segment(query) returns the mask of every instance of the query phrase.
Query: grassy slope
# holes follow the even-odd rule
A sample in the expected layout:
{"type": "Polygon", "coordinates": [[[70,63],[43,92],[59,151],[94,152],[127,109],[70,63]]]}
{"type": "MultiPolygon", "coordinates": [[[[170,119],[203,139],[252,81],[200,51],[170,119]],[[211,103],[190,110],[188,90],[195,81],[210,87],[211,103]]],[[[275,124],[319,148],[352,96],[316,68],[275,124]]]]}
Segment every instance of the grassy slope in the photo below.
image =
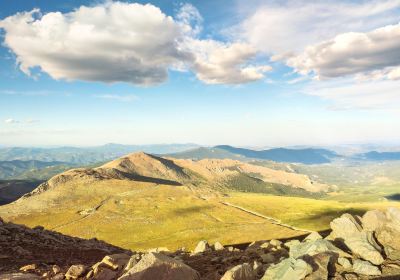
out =
{"type": "Polygon", "coordinates": [[[303,233],[274,225],[263,219],[225,205],[220,203],[221,198],[212,195],[206,200],[199,197],[207,194],[197,194],[184,187],[179,187],[124,181],[109,180],[95,183],[67,184],[60,186],[41,195],[40,202],[33,196],[23,204],[17,203],[12,207],[8,206],[0,207],[0,215],[17,223],[26,224],[30,226],[42,225],[47,228],[54,229],[63,233],[86,238],[96,237],[116,245],[134,249],[146,249],[154,247],[166,246],[172,250],[182,246],[193,248],[199,240],[206,239],[212,242],[217,240],[226,244],[245,242],[255,240],[295,236],[303,233]],[[79,211],[97,207],[101,205],[93,214],[86,217],[79,214],[79,211]]]}
{"type": "Polygon", "coordinates": [[[255,211],[261,214],[279,219],[283,222],[295,226],[312,230],[323,230],[329,228],[329,222],[343,213],[348,213],[361,214],[370,209],[379,209],[391,206],[400,207],[400,203],[392,201],[380,202],[342,202],[330,200],[320,200],[295,197],[289,197],[253,194],[237,193],[233,193],[230,198],[225,199],[233,204],[241,206],[247,209],[255,211]]]}

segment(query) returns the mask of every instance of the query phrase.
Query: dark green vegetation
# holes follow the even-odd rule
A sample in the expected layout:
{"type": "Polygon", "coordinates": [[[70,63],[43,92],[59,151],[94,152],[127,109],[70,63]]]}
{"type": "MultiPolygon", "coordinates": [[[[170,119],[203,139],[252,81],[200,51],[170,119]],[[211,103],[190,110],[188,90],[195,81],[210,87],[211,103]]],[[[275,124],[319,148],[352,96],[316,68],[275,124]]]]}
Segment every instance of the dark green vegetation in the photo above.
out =
{"type": "Polygon", "coordinates": [[[317,198],[324,197],[325,193],[321,192],[315,193],[310,192],[300,188],[295,188],[282,184],[273,183],[264,181],[258,178],[251,176],[251,174],[238,174],[240,175],[230,176],[226,181],[226,187],[232,190],[237,191],[249,193],[258,193],[275,195],[282,196],[304,197],[313,198],[317,198]]]}

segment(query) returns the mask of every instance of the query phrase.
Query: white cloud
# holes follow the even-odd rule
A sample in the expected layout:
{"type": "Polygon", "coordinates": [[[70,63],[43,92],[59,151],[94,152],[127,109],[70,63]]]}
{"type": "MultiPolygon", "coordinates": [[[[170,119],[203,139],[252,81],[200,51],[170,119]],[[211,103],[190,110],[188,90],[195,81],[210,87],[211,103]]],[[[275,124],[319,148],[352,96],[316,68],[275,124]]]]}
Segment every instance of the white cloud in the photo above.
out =
{"type": "Polygon", "coordinates": [[[195,60],[193,65],[198,79],[208,84],[239,84],[251,82],[264,78],[264,73],[273,69],[269,66],[265,65],[253,65],[249,64],[249,60],[253,59],[257,53],[255,49],[248,44],[241,43],[227,44],[212,40],[198,40],[194,39],[189,41],[188,45],[195,55],[195,60]]]}
{"type": "Polygon", "coordinates": [[[0,22],[0,27],[5,28],[5,44],[16,54],[21,70],[29,75],[32,68],[38,66],[45,72],[55,79],[96,81],[109,82],[128,82],[139,85],[151,85],[163,82],[167,79],[167,71],[170,65],[178,61],[189,59],[189,55],[177,47],[180,36],[180,29],[173,19],[163,14],[159,8],[149,4],[145,5],[116,2],[108,2],[105,4],[93,7],[82,7],[69,13],[52,12],[42,16],[38,10],[13,15],[0,22]]]}
{"type": "Polygon", "coordinates": [[[200,39],[203,19],[196,8],[189,4],[182,5],[175,19],[164,14],[159,8],[149,4],[126,3],[110,1],[93,7],[81,7],[69,13],[53,12],[42,15],[39,10],[16,14],[0,21],[0,27],[5,30],[5,45],[15,52],[20,69],[31,76],[32,68],[38,67],[54,79],[111,82],[126,82],[145,86],[163,83],[168,77],[168,70],[194,71],[198,78],[206,83],[218,84],[222,83],[231,84],[245,83],[264,78],[263,74],[270,67],[250,65],[248,61],[255,57],[256,51],[248,45],[241,43],[223,43],[218,41],[200,39]],[[222,54],[222,59],[218,58],[222,54]]]}
{"type": "Polygon", "coordinates": [[[398,104],[400,104],[400,97],[399,93],[400,87],[400,81],[394,81],[386,80],[361,82],[355,83],[354,80],[348,79],[339,79],[341,80],[329,81],[331,80],[313,82],[303,90],[303,93],[308,95],[317,96],[328,101],[332,102],[328,109],[337,110],[352,110],[356,109],[371,110],[400,111],[398,104]]]}
{"type": "Polygon", "coordinates": [[[240,25],[236,31],[238,36],[264,52],[275,55],[277,54],[281,55],[290,52],[298,52],[303,50],[307,45],[314,44],[332,38],[338,34],[353,31],[363,32],[398,21],[398,17],[397,10],[400,6],[400,0],[373,0],[356,2],[343,0],[335,1],[329,1],[285,0],[283,1],[263,1],[258,5],[254,5],[254,10],[240,25]]]}
{"type": "Polygon", "coordinates": [[[288,65],[294,68],[299,72],[303,74],[313,73],[319,78],[332,78],[355,74],[365,73],[370,74],[369,78],[376,79],[385,76],[390,79],[399,79],[399,68],[392,69],[400,66],[400,24],[395,25],[391,25],[376,29],[370,32],[364,33],[351,32],[338,35],[333,39],[314,45],[308,46],[302,54],[288,59],[288,65]]]}
{"type": "Polygon", "coordinates": [[[15,124],[20,122],[12,118],[10,118],[3,121],[7,124],[15,124]]]}

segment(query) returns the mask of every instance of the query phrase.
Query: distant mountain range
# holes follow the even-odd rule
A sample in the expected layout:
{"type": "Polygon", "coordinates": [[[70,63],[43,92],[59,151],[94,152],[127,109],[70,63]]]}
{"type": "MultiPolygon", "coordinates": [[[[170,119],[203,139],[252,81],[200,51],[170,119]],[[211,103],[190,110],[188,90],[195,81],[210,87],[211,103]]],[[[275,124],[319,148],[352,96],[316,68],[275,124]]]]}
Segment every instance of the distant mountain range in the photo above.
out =
{"type": "Polygon", "coordinates": [[[269,160],[279,162],[313,164],[318,164],[329,163],[334,159],[341,156],[332,151],[325,149],[316,149],[312,148],[302,149],[275,148],[266,150],[255,150],[242,148],[238,148],[226,145],[220,145],[210,148],[201,147],[179,153],[169,154],[175,158],[190,158],[195,159],[216,158],[245,159],[269,160]]]}
{"type": "Polygon", "coordinates": [[[46,148],[13,147],[9,148],[0,148],[0,161],[5,161],[20,160],[24,161],[35,160],[47,162],[60,162],[74,164],[84,165],[108,161],[133,152],[142,151],[155,154],[162,154],[179,152],[198,147],[198,145],[192,144],[168,144],[146,145],[132,145],[110,144],[106,144],[106,145],[94,147],[68,147],[46,148]]]}
{"type": "Polygon", "coordinates": [[[400,152],[383,152],[371,151],[371,152],[359,154],[354,156],[355,159],[365,160],[372,161],[381,161],[396,160],[400,160],[400,152]]]}

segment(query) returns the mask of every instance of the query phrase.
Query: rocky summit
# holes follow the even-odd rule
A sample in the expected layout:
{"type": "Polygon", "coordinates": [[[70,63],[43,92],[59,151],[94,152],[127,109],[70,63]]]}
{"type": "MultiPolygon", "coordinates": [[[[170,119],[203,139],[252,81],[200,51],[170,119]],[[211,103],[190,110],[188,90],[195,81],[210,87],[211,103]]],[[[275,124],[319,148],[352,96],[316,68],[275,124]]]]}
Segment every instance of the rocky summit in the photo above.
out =
{"type": "Polygon", "coordinates": [[[331,233],[324,237],[315,232],[297,239],[260,241],[233,246],[229,245],[224,246],[218,242],[211,244],[202,239],[192,252],[183,248],[173,252],[165,248],[157,248],[144,252],[136,252],[116,247],[95,239],[87,240],[68,236],[39,227],[29,228],[0,220],[0,276],[0,280],[39,279],[60,280],[64,279],[129,280],[220,280],[298,280],[337,279],[341,280],[360,279],[400,279],[400,248],[399,244],[400,228],[400,208],[389,208],[385,211],[374,210],[366,212],[362,217],[345,214],[331,221],[331,233]]]}

